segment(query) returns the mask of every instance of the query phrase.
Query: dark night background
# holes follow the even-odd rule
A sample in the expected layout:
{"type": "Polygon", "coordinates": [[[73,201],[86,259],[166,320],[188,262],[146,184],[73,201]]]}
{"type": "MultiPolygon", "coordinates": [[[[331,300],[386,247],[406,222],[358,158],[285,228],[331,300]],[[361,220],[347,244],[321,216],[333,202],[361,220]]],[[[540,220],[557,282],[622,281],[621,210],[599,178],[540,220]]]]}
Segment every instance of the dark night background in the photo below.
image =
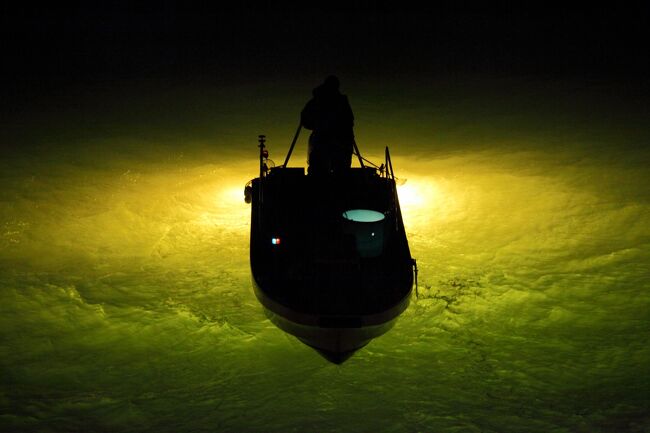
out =
{"type": "Polygon", "coordinates": [[[591,82],[631,80],[643,85],[648,72],[648,57],[645,48],[647,7],[601,5],[552,7],[547,5],[487,6],[473,8],[461,2],[454,6],[434,5],[402,8],[382,2],[353,2],[345,6],[318,7],[307,5],[290,6],[269,2],[247,2],[194,9],[176,2],[164,1],[157,4],[128,5],[121,2],[81,3],[60,8],[49,6],[3,6],[2,20],[5,93],[9,92],[12,101],[25,99],[25,90],[34,98],[51,91],[132,80],[161,79],[173,84],[202,79],[219,81],[288,80],[300,74],[326,70],[387,80],[442,79],[469,74],[506,77],[529,76],[591,82]]]}
{"type": "Polygon", "coordinates": [[[69,3],[64,6],[2,6],[3,62],[2,108],[6,134],[27,119],[40,119],[54,125],[63,121],[52,115],[63,109],[95,114],[96,119],[112,113],[120,128],[130,128],[143,111],[155,111],[151,117],[174,119],[178,109],[194,103],[175,96],[160,100],[175,89],[229,88],[270,84],[278,94],[296,91],[307,93],[305,88],[329,73],[339,74],[344,82],[373,83],[369,89],[377,94],[401,83],[401,91],[416,100],[433,87],[468,90],[486,100],[527,91],[519,86],[534,82],[563,88],[564,93],[587,91],[583,99],[620,109],[647,112],[649,62],[645,48],[647,7],[604,5],[577,6],[513,5],[506,3],[473,7],[462,2],[452,5],[405,6],[381,2],[355,2],[325,6],[277,4],[273,2],[247,2],[191,7],[175,1],[132,5],[121,2],[69,3]]]}
{"type": "MultiPolygon", "coordinates": [[[[648,5],[617,4],[430,4],[351,2],[347,5],[264,2],[205,3],[195,8],[181,2],[163,1],[157,3],[67,2],[63,5],[0,5],[1,54],[0,173],[0,431],[246,431],[643,432],[650,432],[650,350],[647,345],[650,316],[650,115],[648,5]],[[365,156],[375,159],[389,143],[398,176],[408,179],[399,191],[411,250],[420,267],[420,293],[389,333],[375,340],[340,367],[325,363],[317,354],[271,325],[251,291],[248,257],[249,208],[243,203],[242,186],[256,174],[256,136],[266,133],[272,157],[281,161],[312,88],[331,72],[338,75],[354,110],[356,139],[365,156]]],[[[304,132],[291,164],[304,163],[304,132]]]]}

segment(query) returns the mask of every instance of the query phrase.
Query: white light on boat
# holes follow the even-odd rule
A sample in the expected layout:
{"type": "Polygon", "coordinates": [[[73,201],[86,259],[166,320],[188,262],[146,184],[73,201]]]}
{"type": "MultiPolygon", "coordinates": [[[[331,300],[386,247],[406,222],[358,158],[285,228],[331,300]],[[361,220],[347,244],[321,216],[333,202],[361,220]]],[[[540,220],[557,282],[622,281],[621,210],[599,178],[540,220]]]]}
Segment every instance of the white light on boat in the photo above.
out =
{"type": "Polygon", "coordinates": [[[343,217],[349,221],[360,222],[377,222],[383,220],[385,217],[383,213],[372,210],[364,209],[352,209],[354,210],[349,210],[343,213],[343,217]]]}

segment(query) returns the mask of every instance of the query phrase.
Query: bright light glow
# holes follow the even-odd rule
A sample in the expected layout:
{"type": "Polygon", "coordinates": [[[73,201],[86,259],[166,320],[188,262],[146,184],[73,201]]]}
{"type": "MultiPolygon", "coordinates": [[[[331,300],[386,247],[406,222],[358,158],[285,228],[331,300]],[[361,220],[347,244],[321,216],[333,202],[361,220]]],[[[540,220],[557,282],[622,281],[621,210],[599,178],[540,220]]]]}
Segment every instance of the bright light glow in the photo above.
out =
{"type": "Polygon", "coordinates": [[[280,245],[281,243],[281,239],[279,238],[272,238],[271,241],[272,244],[275,245],[280,245]]]}
{"type": "Polygon", "coordinates": [[[246,231],[250,222],[251,205],[244,202],[244,181],[239,184],[232,184],[218,189],[214,207],[210,209],[209,219],[211,223],[226,227],[233,230],[246,231]]]}
{"type": "Polygon", "coordinates": [[[399,201],[403,210],[412,210],[422,208],[429,208],[446,199],[438,184],[430,179],[414,177],[410,177],[407,182],[402,185],[397,187],[399,201]]]}
{"type": "Polygon", "coordinates": [[[459,202],[462,198],[462,192],[455,190],[454,185],[443,179],[419,176],[405,173],[409,181],[397,187],[400,205],[407,230],[414,230],[419,232],[431,226],[433,222],[439,223],[453,216],[458,210],[459,202]]]}
{"type": "Polygon", "coordinates": [[[220,192],[219,200],[223,200],[228,202],[230,204],[237,204],[237,202],[244,204],[244,185],[231,185],[222,189],[220,192]]]}
{"type": "Polygon", "coordinates": [[[399,200],[401,205],[405,207],[416,206],[422,205],[423,201],[423,194],[421,190],[416,186],[414,182],[408,182],[403,185],[398,187],[398,194],[399,200]]]}

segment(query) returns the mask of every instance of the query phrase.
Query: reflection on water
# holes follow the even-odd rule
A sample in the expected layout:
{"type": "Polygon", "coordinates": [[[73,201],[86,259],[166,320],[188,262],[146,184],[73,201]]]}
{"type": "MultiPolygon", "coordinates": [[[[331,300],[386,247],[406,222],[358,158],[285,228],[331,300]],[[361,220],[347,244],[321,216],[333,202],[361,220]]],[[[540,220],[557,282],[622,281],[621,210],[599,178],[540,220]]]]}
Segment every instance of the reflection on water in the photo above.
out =
{"type": "MultiPolygon", "coordinates": [[[[647,280],[650,249],[647,151],[601,135],[596,154],[580,131],[520,129],[506,141],[498,127],[449,135],[434,144],[442,148],[424,158],[422,144],[398,126],[394,135],[407,137],[402,145],[390,145],[397,176],[408,180],[398,188],[412,252],[420,267],[420,293],[391,332],[373,342],[340,368],[329,364],[312,351],[279,331],[265,318],[250,289],[248,238],[250,208],[243,200],[243,186],[257,171],[255,131],[193,146],[146,142],[134,145],[115,139],[93,144],[81,153],[79,141],[46,148],[36,157],[25,149],[3,160],[0,211],[0,381],[0,423],[4,430],[77,431],[92,425],[96,430],[217,431],[298,431],[307,424],[320,431],[646,431],[650,426],[648,407],[650,354],[646,344],[650,293],[647,280]],[[481,139],[481,147],[466,147],[463,142],[481,139]]],[[[361,114],[359,141],[371,153],[385,144],[363,129],[361,114]]],[[[270,150],[281,155],[288,140],[277,139],[270,150]]]]}

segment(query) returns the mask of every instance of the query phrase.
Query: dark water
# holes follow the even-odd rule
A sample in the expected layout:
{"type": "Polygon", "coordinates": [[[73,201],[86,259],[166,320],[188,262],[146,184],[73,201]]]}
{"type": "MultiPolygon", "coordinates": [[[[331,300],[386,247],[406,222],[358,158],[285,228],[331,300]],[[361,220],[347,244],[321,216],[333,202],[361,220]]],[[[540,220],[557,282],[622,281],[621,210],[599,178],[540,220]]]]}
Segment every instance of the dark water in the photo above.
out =
{"type": "MultiPolygon", "coordinates": [[[[256,172],[256,135],[267,134],[272,158],[281,164],[296,126],[299,112],[319,74],[293,82],[179,83],[152,82],[62,89],[37,103],[21,105],[5,122],[0,178],[0,424],[3,431],[140,431],[523,432],[650,432],[650,272],[649,116],[642,89],[625,84],[464,78],[432,83],[407,78],[377,82],[351,77],[342,82],[356,113],[357,140],[366,157],[378,159],[390,144],[397,175],[408,180],[399,190],[412,252],[420,267],[420,293],[392,331],[373,342],[340,367],[325,362],[319,355],[271,325],[251,292],[248,259],[249,208],[243,201],[243,186],[256,172]]],[[[301,165],[305,160],[304,135],[291,163],[301,165]]]]}

